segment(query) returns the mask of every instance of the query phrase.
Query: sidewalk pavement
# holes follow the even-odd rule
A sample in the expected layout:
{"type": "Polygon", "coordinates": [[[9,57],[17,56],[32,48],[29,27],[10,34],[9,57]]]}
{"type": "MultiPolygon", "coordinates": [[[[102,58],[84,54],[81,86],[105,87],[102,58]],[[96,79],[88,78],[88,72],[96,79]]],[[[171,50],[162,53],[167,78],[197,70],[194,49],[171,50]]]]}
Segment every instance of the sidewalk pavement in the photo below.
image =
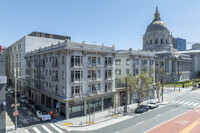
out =
{"type": "MultiPolygon", "coordinates": [[[[74,130],[81,131],[85,131],[99,129],[103,127],[107,126],[123,121],[131,118],[138,115],[133,113],[134,111],[137,107],[138,106],[137,103],[133,104],[128,105],[128,115],[123,115],[124,106],[120,107],[119,106],[116,110],[117,114],[115,116],[114,113],[114,108],[103,111],[95,112],[95,113],[91,115],[91,122],[92,123],[88,124],[89,118],[89,116],[82,116],[69,119],[57,122],[55,122],[56,125],[61,128],[69,131],[74,130]]],[[[189,92],[192,88],[193,87],[188,88],[176,88],[175,92],[173,87],[167,87],[165,88],[164,89],[164,98],[163,102],[159,102],[161,108],[162,107],[167,104],[169,104],[177,97],[189,92]]],[[[153,102],[157,102],[159,100],[155,99],[150,100],[153,102]]],[[[140,104],[147,104],[148,102],[149,101],[144,101],[140,104]]],[[[161,101],[161,96],[160,99],[161,101]]]]}
{"type": "MultiPolygon", "coordinates": [[[[128,111],[129,115],[123,115],[124,106],[120,107],[119,106],[116,110],[117,114],[116,115],[112,115],[114,114],[114,109],[108,109],[104,111],[99,111],[94,114],[91,113],[91,122],[90,124],[86,123],[89,121],[89,116],[82,116],[69,119],[65,120],[59,121],[54,120],[54,124],[59,127],[63,129],[65,129],[69,131],[74,130],[79,131],[83,131],[94,130],[102,128],[119,122],[132,118],[137,115],[132,112],[138,107],[137,103],[134,104],[132,104],[128,105],[128,111]]],[[[164,101],[159,103],[160,105],[160,107],[162,107],[167,104],[169,104],[177,97],[189,92],[192,88],[193,87],[187,88],[180,88],[180,92],[178,87],[174,92],[174,88],[172,87],[165,87],[164,90],[164,101]]],[[[12,131],[11,130],[15,129],[14,123],[11,120],[7,113],[6,114],[6,130],[10,132],[8,133],[20,133],[22,130],[22,128],[18,128],[17,132],[16,130],[12,131]]],[[[155,99],[150,100],[153,102],[157,102],[159,100],[155,99]]],[[[148,102],[149,101],[144,101],[140,104],[147,104],[148,102]]],[[[161,101],[161,96],[160,99],[161,101]]]]}
{"type": "Polygon", "coordinates": [[[10,131],[15,130],[15,126],[13,122],[7,112],[6,113],[6,131],[10,131]]]}

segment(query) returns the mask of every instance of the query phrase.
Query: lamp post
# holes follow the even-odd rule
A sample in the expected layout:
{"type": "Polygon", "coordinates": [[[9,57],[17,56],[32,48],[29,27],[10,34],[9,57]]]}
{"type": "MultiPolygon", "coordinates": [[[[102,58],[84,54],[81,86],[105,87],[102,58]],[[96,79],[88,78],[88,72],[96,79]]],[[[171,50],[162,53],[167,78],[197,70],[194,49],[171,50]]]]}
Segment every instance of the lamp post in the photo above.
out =
{"type": "Polygon", "coordinates": [[[125,102],[124,113],[126,116],[127,112],[127,78],[125,78],[125,101],[124,99],[125,102]]]}
{"type": "MultiPolygon", "coordinates": [[[[15,112],[19,112],[17,110],[17,80],[21,78],[24,78],[31,75],[24,75],[24,76],[16,78],[15,79],[15,112]]],[[[15,115],[15,130],[17,130],[17,115],[15,115]]]]}

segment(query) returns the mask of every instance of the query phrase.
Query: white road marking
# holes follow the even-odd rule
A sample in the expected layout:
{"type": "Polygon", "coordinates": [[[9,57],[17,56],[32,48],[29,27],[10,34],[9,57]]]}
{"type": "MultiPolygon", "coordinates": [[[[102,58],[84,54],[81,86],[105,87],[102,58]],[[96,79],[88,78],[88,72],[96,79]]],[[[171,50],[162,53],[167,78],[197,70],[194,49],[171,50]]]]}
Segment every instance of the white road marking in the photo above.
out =
{"type": "Polygon", "coordinates": [[[163,114],[159,114],[157,115],[155,116],[157,117],[162,115],[163,114]]]}
{"type": "Polygon", "coordinates": [[[26,128],[25,131],[26,133],[30,133],[29,132],[26,128]]]}
{"type": "Polygon", "coordinates": [[[193,102],[192,102],[187,105],[189,105],[193,104],[193,102]]]}
{"type": "Polygon", "coordinates": [[[199,103],[195,103],[195,104],[192,105],[194,106],[199,105],[197,104],[199,103]]]}
{"type": "Polygon", "coordinates": [[[144,121],[142,121],[136,124],[137,125],[142,124],[144,121]]]}
{"type": "Polygon", "coordinates": [[[71,129],[69,128],[65,129],[68,131],[71,131],[71,129]]]}
{"type": "Polygon", "coordinates": [[[180,101],[176,101],[173,103],[178,103],[180,101]]]}
{"type": "Polygon", "coordinates": [[[50,126],[51,126],[60,133],[62,133],[64,132],[51,123],[50,126]]]}
{"type": "Polygon", "coordinates": [[[54,133],[52,131],[48,129],[45,125],[42,125],[42,129],[43,128],[49,133],[54,133]]]}
{"type": "Polygon", "coordinates": [[[186,103],[183,104],[185,105],[189,103],[190,102],[186,102],[186,103]]]}
{"type": "Polygon", "coordinates": [[[42,133],[35,127],[33,127],[33,130],[37,133],[42,133]]]}
{"type": "Polygon", "coordinates": [[[183,101],[179,103],[177,104],[181,104],[185,102],[186,101],[183,101]]]}

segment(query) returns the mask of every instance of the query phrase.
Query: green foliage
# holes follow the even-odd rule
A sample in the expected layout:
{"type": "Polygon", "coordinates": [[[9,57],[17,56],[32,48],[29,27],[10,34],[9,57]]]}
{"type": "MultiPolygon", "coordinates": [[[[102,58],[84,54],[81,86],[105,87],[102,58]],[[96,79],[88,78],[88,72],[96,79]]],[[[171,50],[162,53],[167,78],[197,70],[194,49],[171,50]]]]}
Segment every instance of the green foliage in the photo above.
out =
{"type": "Polygon", "coordinates": [[[127,77],[127,85],[128,89],[131,89],[136,91],[138,95],[138,102],[139,100],[138,104],[140,104],[140,100],[141,96],[145,95],[144,90],[145,88],[147,92],[151,89],[152,85],[152,83],[151,85],[152,80],[147,73],[143,72],[142,73],[142,74],[137,76],[133,76],[132,78],[131,74],[129,74],[125,77],[123,78],[122,82],[125,83],[127,77]]]}

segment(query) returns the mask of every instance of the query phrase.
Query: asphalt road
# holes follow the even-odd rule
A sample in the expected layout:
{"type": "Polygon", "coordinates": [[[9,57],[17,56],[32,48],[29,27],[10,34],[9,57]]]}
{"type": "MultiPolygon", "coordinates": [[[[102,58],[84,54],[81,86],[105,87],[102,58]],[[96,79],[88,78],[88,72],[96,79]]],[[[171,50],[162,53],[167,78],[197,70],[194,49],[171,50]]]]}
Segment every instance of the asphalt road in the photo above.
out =
{"type": "MultiPolygon", "coordinates": [[[[26,116],[31,116],[32,120],[28,120],[27,119],[28,123],[26,123],[23,121],[19,120],[19,124],[24,127],[25,131],[29,133],[42,132],[51,132],[55,133],[60,132],[58,133],[65,132],[79,132],[104,133],[143,133],[149,131],[153,128],[158,126],[165,122],[175,118],[199,106],[200,104],[200,92],[196,92],[192,93],[188,93],[178,97],[171,103],[158,108],[147,112],[142,114],[134,114],[132,118],[109,126],[104,126],[106,127],[97,130],[89,131],[68,131],[57,127],[53,124],[51,122],[47,122],[45,123],[34,119],[35,117],[38,118],[33,114],[29,115],[28,108],[26,109],[22,104],[19,108],[19,112],[21,113],[22,117],[26,118],[26,116]]],[[[13,107],[10,112],[13,113],[13,107]]],[[[9,97],[12,102],[12,97],[9,97]]],[[[9,107],[9,102],[8,105],[9,107]]]]}
{"type": "MultiPolygon", "coordinates": [[[[132,118],[125,121],[119,122],[119,123],[108,126],[105,127],[97,130],[92,131],[88,131],[88,132],[101,133],[142,133],[146,132],[151,129],[165,122],[170,120],[187,112],[195,108],[200,105],[200,93],[188,93],[186,94],[185,94],[176,98],[174,103],[171,103],[165,106],[152,110],[142,114],[137,115],[132,118]],[[187,102],[189,104],[184,104],[187,102]],[[178,103],[175,102],[179,101],[178,103]]],[[[76,131],[70,131],[73,132],[78,132],[76,131]]]]}

